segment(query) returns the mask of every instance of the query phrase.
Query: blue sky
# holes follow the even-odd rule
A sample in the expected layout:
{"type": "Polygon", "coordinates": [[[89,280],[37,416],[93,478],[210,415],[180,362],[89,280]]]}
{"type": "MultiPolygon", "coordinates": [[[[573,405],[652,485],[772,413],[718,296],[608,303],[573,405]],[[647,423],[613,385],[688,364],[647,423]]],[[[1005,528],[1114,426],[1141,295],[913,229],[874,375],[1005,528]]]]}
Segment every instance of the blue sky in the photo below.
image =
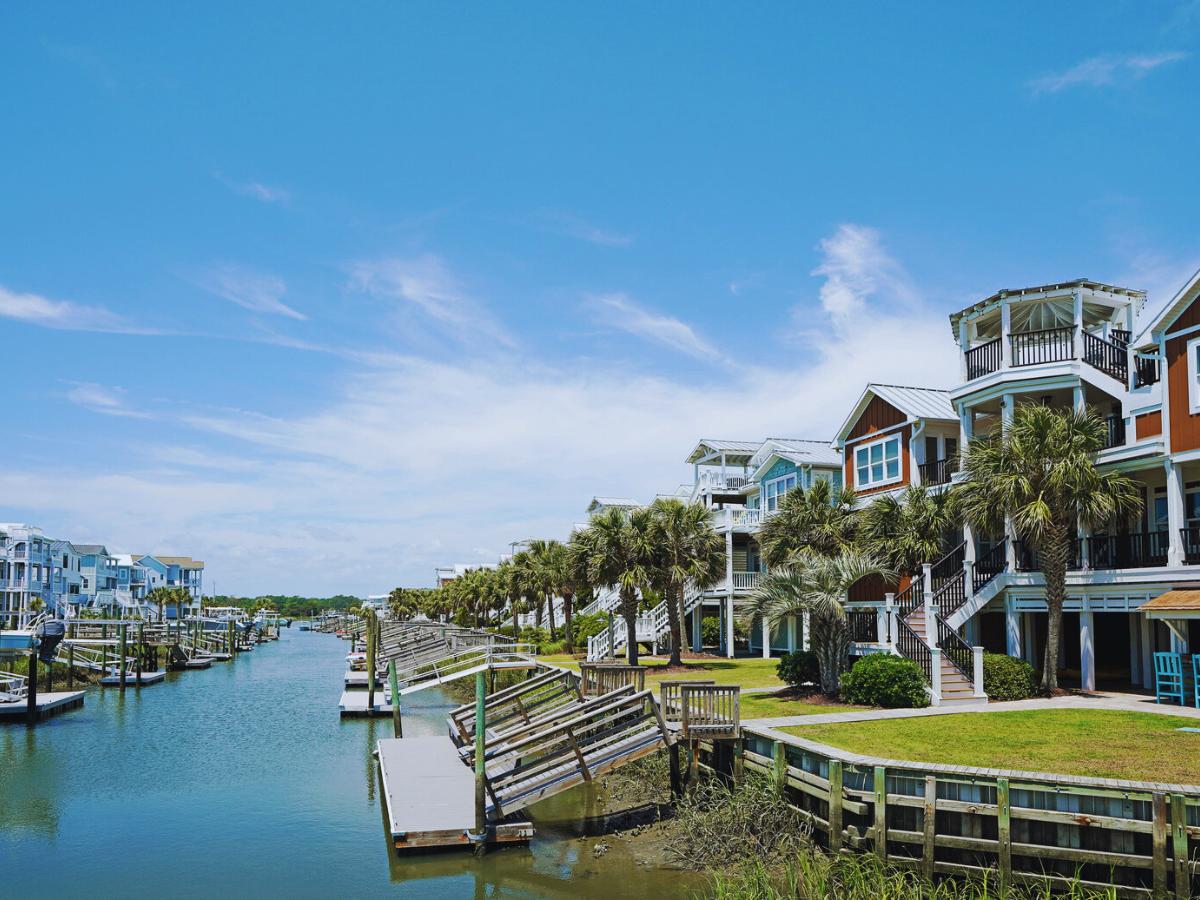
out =
{"type": "Polygon", "coordinates": [[[35,521],[51,534],[127,550],[197,555],[221,592],[366,593],[431,582],[434,565],[494,559],[513,539],[564,536],[594,493],[649,497],[691,474],[682,461],[697,438],[829,437],[867,380],[950,387],[958,371],[946,315],[997,289],[1084,276],[1147,289],[1156,307],[1199,265],[1200,2],[1176,4],[879,5],[590,4],[7,3],[0,12],[0,222],[0,331],[5,349],[5,464],[0,472],[0,520],[35,521]]]}

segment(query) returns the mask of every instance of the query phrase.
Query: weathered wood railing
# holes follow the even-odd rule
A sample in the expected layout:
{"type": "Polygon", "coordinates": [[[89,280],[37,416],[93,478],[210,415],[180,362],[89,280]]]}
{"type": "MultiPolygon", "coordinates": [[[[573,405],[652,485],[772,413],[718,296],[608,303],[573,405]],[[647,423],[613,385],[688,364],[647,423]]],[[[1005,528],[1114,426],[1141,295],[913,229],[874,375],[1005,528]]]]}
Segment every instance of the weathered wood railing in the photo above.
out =
{"type": "MultiPolygon", "coordinates": [[[[861,756],[771,730],[743,728],[743,768],[774,775],[792,806],[808,821],[820,841],[832,850],[871,852],[890,865],[919,870],[928,876],[949,875],[996,878],[1001,893],[1010,885],[1027,884],[1059,890],[1073,885],[1135,897],[1190,897],[1200,886],[1200,787],[916,763],[861,756]]],[[[711,768],[729,764],[729,755],[701,740],[700,763],[711,768]]]]}
{"type": "Polygon", "coordinates": [[[736,738],[740,735],[740,686],[722,685],[683,684],[681,688],[681,735],[686,741],[703,737],[731,739],[736,738]]]}
{"type": "Polygon", "coordinates": [[[639,692],[645,688],[645,667],[624,665],[585,663],[580,665],[580,687],[583,697],[593,697],[606,694],[619,687],[632,684],[639,692]]]}
{"type": "MultiPolygon", "coordinates": [[[[485,721],[489,730],[495,731],[506,729],[516,723],[527,724],[540,715],[563,706],[581,703],[582,698],[576,674],[565,670],[553,670],[497,692],[488,697],[485,704],[485,721]]],[[[450,712],[451,738],[460,743],[469,743],[474,740],[476,703],[472,702],[458,707],[450,712]]]]}

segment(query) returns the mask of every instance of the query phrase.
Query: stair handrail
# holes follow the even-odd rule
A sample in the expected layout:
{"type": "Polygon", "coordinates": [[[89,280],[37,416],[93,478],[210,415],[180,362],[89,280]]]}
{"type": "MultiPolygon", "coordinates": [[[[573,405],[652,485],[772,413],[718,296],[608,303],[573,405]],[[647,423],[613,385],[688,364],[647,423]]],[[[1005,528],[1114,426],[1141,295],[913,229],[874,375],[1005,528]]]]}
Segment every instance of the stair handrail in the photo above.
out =
{"type": "Polygon", "coordinates": [[[927,681],[932,685],[933,679],[932,650],[928,643],[901,617],[896,618],[897,629],[895,640],[895,646],[899,654],[918,663],[921,667],[927,681]]]}
{"type": "Polygon", "coordinates": [[[1003,539],[984,554],[976,559],[973,568],[973,590],[978,592],[998,575],[1007,570],[1007,539],[1003,539]]]}
{"type": "Polygon", "coordinates": [[[937,646],[963,676],[969,681],[974,681],[974,650],[944,618],[939,615],[937,625],[937,646]]]}

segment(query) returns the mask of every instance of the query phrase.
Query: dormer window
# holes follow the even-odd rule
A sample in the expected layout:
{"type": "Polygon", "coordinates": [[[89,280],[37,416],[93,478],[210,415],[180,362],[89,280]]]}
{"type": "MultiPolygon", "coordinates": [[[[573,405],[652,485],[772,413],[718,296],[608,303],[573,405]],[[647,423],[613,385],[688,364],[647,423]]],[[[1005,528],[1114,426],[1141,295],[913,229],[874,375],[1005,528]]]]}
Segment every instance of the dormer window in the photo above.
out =
{"type": "Polygon", "coordinates": [[[900,436],[896,435],[855,448],[855,458],[856,488],[863,489],[893,483],[900,480],[900,436]]]}

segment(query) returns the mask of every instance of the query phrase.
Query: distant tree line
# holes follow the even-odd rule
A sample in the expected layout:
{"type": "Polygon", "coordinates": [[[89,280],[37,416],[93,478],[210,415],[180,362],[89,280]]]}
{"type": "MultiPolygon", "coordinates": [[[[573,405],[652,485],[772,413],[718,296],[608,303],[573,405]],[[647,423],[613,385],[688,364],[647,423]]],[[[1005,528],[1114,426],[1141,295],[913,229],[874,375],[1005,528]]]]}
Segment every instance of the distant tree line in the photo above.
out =
{"type": "Polygon", "coordinates": [[[234,606],[250,611],[266,608],[274,609],[287,618],[300,618],[309,617],[328,609],[344,610],[361,605],[362,599],[351,595],[335,595],[327,598],[305,597],[293,595],[262,595],[254,597],[237,597],[225,595],[204,599],[205,607],[220,606],[234,606]]]}

